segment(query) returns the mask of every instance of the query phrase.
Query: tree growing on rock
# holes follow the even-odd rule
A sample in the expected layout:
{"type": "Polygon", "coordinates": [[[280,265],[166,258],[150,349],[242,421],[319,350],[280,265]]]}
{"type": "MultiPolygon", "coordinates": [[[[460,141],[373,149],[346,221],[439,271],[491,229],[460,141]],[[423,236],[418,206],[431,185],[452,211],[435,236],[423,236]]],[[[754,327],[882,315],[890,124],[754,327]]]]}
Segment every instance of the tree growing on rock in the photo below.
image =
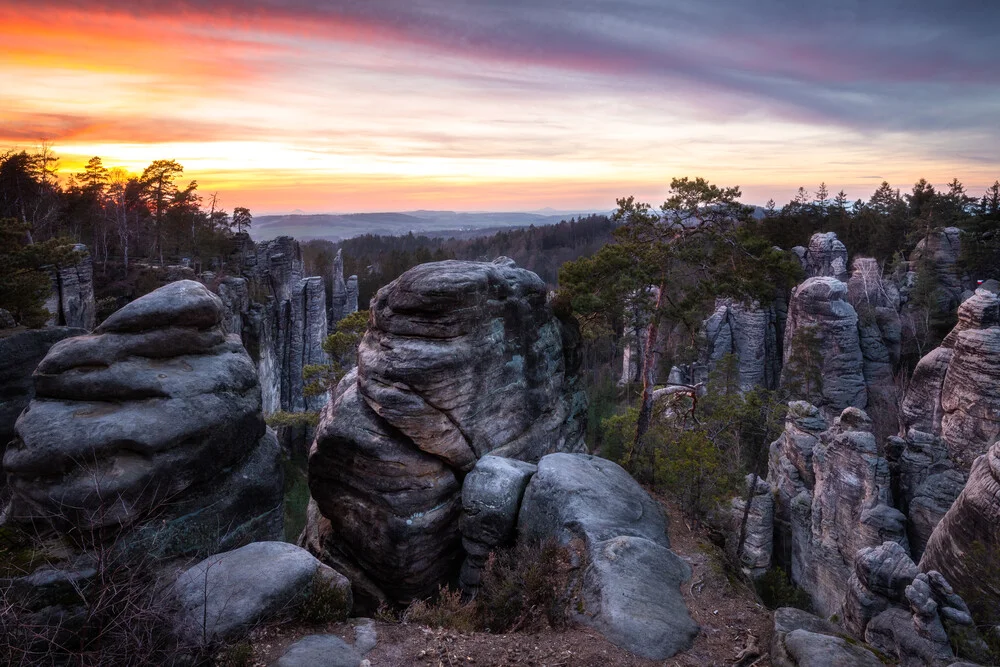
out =
{"type": "Polygon", "coordinates": [[[43,305],[52,288],[51,277],[43,267],[74,262],[73,247],[63,239],[51,239],[43,242],[28,243],[30,226],[13,218],[1,218],[0,223],[0,308],[8,310],[17,321],[29,327],[39,327],[44,325],[50,315],[43,305]]]}
{"type": "Polygon", "coordinates": [[[657,210],[633,197],[620,198],[613,219],[618,223],[613,241],[591,257],[565,264],[560,273],[560,285],[576,312],[585,320],[602,319],[610,324],[618,321],[624,305],[642,301],[651,314],[641,361],[643,393],[638,415],[632,451],[638,451],[651,424],[654,381],[661,351],[657,343],[661,327],[681,325],[695,338],[705,309],[717,297],[731,297],[747,302],[773,300],[776,288],[797,279],[802,269],[786,252],[776,249],[760,232],[751,207],[740,203],[741,192],[738,187],[718,187],[701,178],[672,180],[669,197],[657,210]]]}

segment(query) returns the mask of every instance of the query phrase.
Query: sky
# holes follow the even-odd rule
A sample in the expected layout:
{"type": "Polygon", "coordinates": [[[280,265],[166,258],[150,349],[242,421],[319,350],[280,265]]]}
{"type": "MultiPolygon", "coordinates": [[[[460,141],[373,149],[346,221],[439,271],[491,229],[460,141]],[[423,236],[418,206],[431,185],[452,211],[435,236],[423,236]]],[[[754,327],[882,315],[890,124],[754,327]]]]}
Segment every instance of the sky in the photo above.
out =
{"type": "Polygon", "coordinates": [[[257,214],[289,212],[349,212],[427,209],[470,210],[610,210],[621,195],[661,203],[673,177],[702,176],[719,185],[740,185],[747,203],[787,202],[801,185],[813,192],[820,183],[865,199],[883,179],[906,192],[919,177],[941,186],[957,177],[976,195],[1000,176],[1000,5],[996,0],[474,0],[126,0],[0,0],[0,151],[48,144],[60,158],[61,174],[74,173],[92,156],[137,172],[154,159],[178,159],[203,193],[217,192],[224,207],[248,206],[257,214]]]}

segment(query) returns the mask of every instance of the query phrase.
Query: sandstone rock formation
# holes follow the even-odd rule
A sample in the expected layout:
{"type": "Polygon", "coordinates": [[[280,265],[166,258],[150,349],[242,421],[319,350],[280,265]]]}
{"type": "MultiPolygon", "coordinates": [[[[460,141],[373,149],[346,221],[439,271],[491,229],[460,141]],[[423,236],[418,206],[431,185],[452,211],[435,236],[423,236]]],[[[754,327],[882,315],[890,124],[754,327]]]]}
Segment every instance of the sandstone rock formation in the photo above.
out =
{"type": "Polygon", "coordinates": [[[78,244],[74,246],[75,262],[64,266],[50,267],[49,271],[52,281],[52,290],[44,306],[51,315],[47,326],[66,326],[91,330],[95,327],[96,309],[94,293],[92,260],[86,246],[78,244]]]}
{"type": "Polygon", "coordinates": [[[774,542],[774,510],[775,502],[771,487],[767,482],[750,473],[745,480],[748,487],[753,486],[749,510],[747,510],[745,496],[732,499],[729,510],[730,538],[732,552],[736,551],[740,536],[740,526],[746,516],[744,541],[738,557],[744,571],[753,578],[761,576],[771,567],[774,542]]]}
{"type": "Polygon", "coordinates": [[[960,495],[931,534],[920,562],[920,569],[925,572],[939,571],[970,606],[977,621],[1000,626],[1000,580],[997,575],[1000,558],[1000,532],[996,529],[1000,522],[1000,443],[996,443],[974,462],[966,484],[960,495]]]}
{"type": "Polygon", "coordinates": [[[848,407],[864,408],[868,401],[868,392],[864,374],[864,359],[859,338],[857,313],[847,300],[848,286],[835,278],[822,276],[810,278],[795,289],[790,300],[784,343],[784,365],[782,371],[782,385],[793,388],[797,397],[812,402],[832,417],[848,407]]]}
{"type": "Polygon", "coordinates": [[[807,248],[797,247],[793,248],[793,252],[799,257],[807,278],[818,277],[831,277],[845,283],[848,278],[848,250],[833,232],[813,234],[807,248]]]}
{"type": "Polygon", "coordinates": [[[309,461],[309,487],[321,513],[330,523],[330,534],[323,547],[343,563],[337,566],[364,574],[369,590],[399,602],[429,595],[456,565],[461,552],[458,518],[461,509],[460,480],[486,453],[534,462],[551,451],[581,451],[587,400],[575,380],[579,363],[575,322],[558,320],[547,303],[545,287],[540,278],[502,258],[491,263],[447,261],[417,266],[380,291],[373,301],[370,325],[360,345],[358,370],[344,378],[324,410],[309,461]]]}
{"type": "Polygon", "coordinates": [[[661,660],[689,647],[699,629],[689,615],[679,590],[680,583],[690,578],[690,567],[669,549],[666,520],[659,506],[624,469],[610,461],[582,454],[552,454],[542,458],[525,491],[518,519],[518,540],[537,543],[553,538],[565,546],[580,541],[587,556],[587,566],[582,575],[582,608],[574,615],[578,621],[596,628],[612,642],[644,657],[661,660]]]}
{"type": "Polygon", "coordinates": [[[703,328],[707,358],[702,361],[709,369],[714,368],[725,355],[734,355],[738,366],[738,382],[741,391],[749,391],[756,387],[773,389],[777,387],[782,363],[781,356],[781,339],[783,323],[776,303],[764,308],[757,304],[747,306],[728,299],[719,299],[715,311],[704,323],[703,328]]]}
{"type": "Polygon", "coordinates": [[[923,262],[927,262],[933,272],[939,286],[935,291],[938,312],[943,313],[953,312],[963,300],[963,295],[969,286],[969,280],[961,274],[958,266],[961,255],[961,230],[953,226],[933,231],[918,242],[909,257],[911,271],[915,269],[923,262]]]}
{"type": "Polygon", "coordinates": [[[181,573],[174,582],[171,591],[179,606],[180,633],[193,645],[239,637],[259,623],[281,617],[292,618],[311,596],[322,595],[331,602],[339,601],[345,617],[352,607],[350,584],[344,577],[301,548],[282,542],[266,541],[252,543],[231,551],[212,555],[181,573]]]}
{"type": "Polygon", "coordinates": [[[822,430],[824,423],[816,407],[799,402],[791,404],[785,432],[771,447],[768,480],[776,489],[775,529],[779,563],[790,560],[792,579],[809,594],[817,611],[824,615],[839,613],[845,598],[844,583],[850,578],[856,552],[891,540],[906,547],[905,516],[893,507],[888,462],[878,455],[870,418],[857,408],[846,408],[830,429],[822,430]]]}
{"type": "Polygon", "coordinates": [[[488,455],[481,458],[462,484],[462,514],[459,525],[462,535],[462,545],[466,555],[459,581],[465,591],[474,591],[480,583],[480,574],[490,552],[513,541],[522,499],[530,478],[538,470],[536,465],[511,459],[488,455]]]}
{"type": "Polygon", "coordinates": [[[271,538],[281,535],[282,480],[279,449],[273,434],[264,430],[259,386],[253,364],[236,336],[227,337],[221,327],[223,308],[221,300],[197,282],[174,282],[131,303],[109,317],[92,335],[69,338],[53,345],[34,373],[35,397],[16,423],[17,437],[3,459],[13,494],[7,520],[52,525],[69,536],[87,541],[97,534],[119,534],[153,517],[157,518],[156,541],[148,549],[164,554],[212,552],[250,537],[271,538]]]}
{"type": "Polygon", "coordinates": [[[878,667],[884,664],[872,652],[844,639],[840,630],[830,622],[798,609],[786,607],[777,609],[774,614],[774,630],[771,641],[771,662],[776,667],[816,667],[837,666],[878,667]]]}
{"type": "Polygon", "coordinates": [[[329,313],[329,325],[331,329],[341,320],[348,315],[358,311],[358,276],[351,275],[345,282],[342,249],[338,249],[333,263],[332,274],[332,283],[329,313]]]}
{"type": "Polygon", "coordinates": [[[941,436],[947,444],[951,461],[961,470],[968,470],[973,460],[985,451],[1000,435],[1000,298],[989,290],[980,289],[959,307],[957,324],[940,346],[921,359],[914,371],[903,405],[906,427],[941,436]]]}

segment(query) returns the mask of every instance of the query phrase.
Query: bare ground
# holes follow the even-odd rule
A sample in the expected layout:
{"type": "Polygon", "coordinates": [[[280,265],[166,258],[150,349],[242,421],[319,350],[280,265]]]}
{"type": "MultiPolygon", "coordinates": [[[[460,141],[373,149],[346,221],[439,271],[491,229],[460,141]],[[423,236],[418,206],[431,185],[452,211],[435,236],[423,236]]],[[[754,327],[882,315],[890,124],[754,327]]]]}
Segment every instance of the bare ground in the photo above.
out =
{"type": "MultiPolygon", "coordinates": [[[[772,613],[758,602],[752,589],[737,578],[728,576],[720,550],[709,541],[705,530],[687,524],[675,504],[657,495],[670,519],[670,537],[673,550],[692,565],[693,578],[682,585],[682,592],[691,615],[702,628],[690,650],[664,661],[645,660],[613,645],[592,629],[580,626],[534,633],[493,634],[476,632],[468,633],[407,623],[376,621],[378,644],[366,657],[372,667],[455,667],[462,665],[484,667],[644,667],[660,666],[681,667],[769,667],[768,649],[772,625],[772,613]]],[[[292,642],[308,634],[326,633],[339,635],[349,643],[354,641],[353,625],[347,622],[318,627],[274,626],[260,628],[252,634],[253,664],[265,667],[278,659],[292,642]]]]}

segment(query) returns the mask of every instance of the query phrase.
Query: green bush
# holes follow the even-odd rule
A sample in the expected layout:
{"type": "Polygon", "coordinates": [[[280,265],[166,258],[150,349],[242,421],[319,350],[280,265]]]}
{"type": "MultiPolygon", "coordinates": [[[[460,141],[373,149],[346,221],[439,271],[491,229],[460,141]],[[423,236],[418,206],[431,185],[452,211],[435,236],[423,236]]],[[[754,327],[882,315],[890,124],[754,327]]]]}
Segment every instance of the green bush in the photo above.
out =
{"type": "Polygon", "coordinates": [[[793,607],[811,612],[812,608],[811,602],[807,593],[792,582],[785,571],[779,567],[774,567],[763,574],[754,581],[756,590],[762,601],[769,609],[776,609],[782,607],[793,607]]]}

